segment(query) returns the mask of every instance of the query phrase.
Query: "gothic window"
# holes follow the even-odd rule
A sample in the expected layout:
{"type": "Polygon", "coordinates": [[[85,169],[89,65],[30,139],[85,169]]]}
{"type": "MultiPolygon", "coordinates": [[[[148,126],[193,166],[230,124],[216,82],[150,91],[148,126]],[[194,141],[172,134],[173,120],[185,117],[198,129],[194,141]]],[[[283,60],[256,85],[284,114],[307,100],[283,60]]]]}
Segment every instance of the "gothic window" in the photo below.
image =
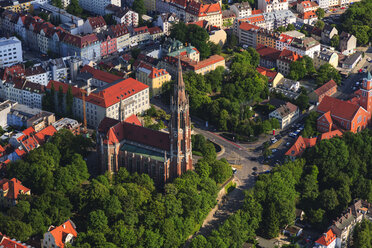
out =
{"type": "Polygon", "coordinates": [[[111,158],[111,169],[110,167],[111,171],[116,171],[114,170],[115,166],[115,161],[116,163],[115,155],[112,155],[111,158]]]}

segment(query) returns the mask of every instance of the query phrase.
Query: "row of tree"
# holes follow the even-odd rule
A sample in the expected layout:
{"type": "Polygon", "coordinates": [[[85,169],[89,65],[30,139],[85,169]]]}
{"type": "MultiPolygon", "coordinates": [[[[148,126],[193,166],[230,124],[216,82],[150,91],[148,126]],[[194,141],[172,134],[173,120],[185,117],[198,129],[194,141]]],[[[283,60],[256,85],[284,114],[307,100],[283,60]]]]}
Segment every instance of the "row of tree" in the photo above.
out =
{"type": "Polygon", "coordinates": [[[42,100],[42,106],[43,110],[49,111],[61,116],[73,117],[73,101],[72,88],[70,84],[66,93],[67,94],[64,94],[62,86],[59,87],[57,94],[53,83],[52,81],[51,87],[51,91],[47,90],[42,100]]]}

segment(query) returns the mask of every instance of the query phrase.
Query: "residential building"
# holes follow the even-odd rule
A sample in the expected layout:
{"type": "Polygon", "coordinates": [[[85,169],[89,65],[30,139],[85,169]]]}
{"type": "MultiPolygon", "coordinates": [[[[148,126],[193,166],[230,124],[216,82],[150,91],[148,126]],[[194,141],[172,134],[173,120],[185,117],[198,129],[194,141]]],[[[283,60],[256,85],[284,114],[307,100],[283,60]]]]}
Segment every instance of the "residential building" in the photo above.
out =
{"type": "Polygon", "coordinates": [[[143,26],[143,27],[134,28],[132,31],[130,39],[131,42],[131,46],[134,46],[145,43],[146,42],[150,39],[150,35],[149,30],[147,26],[143,26]]]}
{"type": "Polygon", "coordinates": [[[110,26],[111,34],[113,38],[116,38],[116,43],[117,41],[116,47],[118,51],[127,49],[130,45],[130,34],[128,29],[126,25],[124,24],[115,24],[117,25],[112,25],[110,26]]]}
{"type": "MultiPolygon", "coordinates": [[[[194,71],[195,73],[204,75],[209,72],[215,70],[216,68],[221,66],[225,68],[225,60],[222,56],[218,55],[213,55],[206,59],[197,62],[181,55],[181,59],[182,69],[185,71],[194,71]]],[[[175,65],[177,63],[178,57],[178,56],[173,57],[171,56],[165,56],[161,62],[158,65],[159,68],[163,68],[170,73],[171,76],[174,77],[177,75],[177,69],[175,65]]]]}
{"type": "Polygon", "coordinates": [[[277,67],[277,61],[280,56],[281,53],[282,52],[274,48],[262,46],[263,45],[257,45],[256,51],[260,54],[260,66],[265,67],[270,69],[273,68],[277,67]]]}
{"type": "Polygon", "coordinates": [[[332,39],[334,35],[338,35],[338,30],[334,27],[328,24],[325,24],[321,34],[321,39],[324,43],[329,44],[330,44],[331,40],[332,39]]]}
{"type": "Polygon", "coordinates": [[[167,47],[166,46],[165,51],[169,52],[166,55],[166,56],[175,57],[179,55],[182,57],[184,57],[194,61],[199,62],[200,60],[200,53],[195,47],[190,44],[188,46],[184,46],[181,42],[177,41],[174,41],[173,44],[169,44],[171,45],[167,47]]]}
{"type": "Polygon", "coordinates": [[[11,66],[15,64],[23,62],[22,49],[22,45],[21,41],[17,38],[13,36],[7,39],[8,38],[0,38],[0,68],[11,66]]]}
{"type": "Polygon", "coordinates": [[[103,57],[114,53],[117,52],[117,40],[115,37],[111,37],[112,35],[113,34],[109,31],[103,31],[105,32],[97,33],[97,35],[96,35],[99,40],[100,44],[100,56],[103,57]]]}
{"type": "Polygon", "coordinates": [[[5,101],[0,103],[0,127],[4,128],[8,126],[7,117],[8,113],[10,113],[12,106],[16,105],[17,103],[13,101],[7,100],[5,101]]]}
{"type": "Polygon", "coordinates": [[[329,4],[330,0],[317,0],[317,2],[319,6],[319,8],[325,9],[329,8],[330,5],[329,4]]]}
{"type": "Polygon", "coordinates": [[[317,52],[314,53],[314,59],[313,57],[314,67],[317,69],[321,66],[327,63],[331,65],[335,68],[339,67],[338,66],[338,54],[335,52],[329,51],[324,49],[324,50],[317,52]]]}
{"type": "Polygon", "coordinates": [[[343,31],[340,36],[339,44],[339,48],[342,54],[347,55],[353,54],[355,52],[357,41],[356,37],[354,35],[347,33],[343,31]]]}
{"type": "MultiPolygon", "coordinates": [[[[235,35],[238,35],[238,31],[240,24],[244,22],[257,26],[261,28],[266,28],[266,25],[264,17],[261,10],[261,12],[262,13],[255,14],[251,16],[243,18],[236,18],[234,22],[233,31],[235,35]]],[[[258,11],[253,10],[255,11],[252,12],[259,12],[260,10],[258,11]]]]}
{"type": "Polygon", "coordinates": [[[361,52],[357,52],[347,57],[341,62],[342,66],[342,68],[347,69],[352,69],[361,61],[363,57],[361,52]]]}
{"type": "Polygon", "coordinates": [[[0,232],[0,247],[7,248],[33,248],[33,247],[24,243],[20,241],[14,240],[16,239],[11,239],[11,238],[6,236],[0,232]]]}
{"type": "Polygon", "coordinates": [[[10,110],[5,118],[7,125],[17,128],[21,128],[25,127],[27,128],[32,127],[36,133],[55,122],[55,117],[54,113],[44,111],[38,108],[32,108],[25,105],[21,104],[14,103],[10,110]]]}
{"type": "MultiPolygon", "coordinates": [[[[278,10],[270,12],[267,12],[263,13],[263,15],[265,23],[264,28],[268,29],[269,30],[273,30],[278,28],[282,26],[288,26],[288,24],[292,24],[296,23],[296,17],[293,13],[293,12],[287,9],[288,10],[278,10]]],[[[273,1],[277,1],[279,0],[275,0],[273,1]]]]}
{"type": "Polygon", "coordinates": [[[290,37],[295,38],[302,39],[306,37],[304,33],[303,35],[303,33],[296,30],[291,30],[293,31],[287,31],[282,33],[282,35],[286,35],[290,37]]]}
{"type": "Polygon", "coordinates": [[[235,3],[231,5],[230,6],[230,10],[235,13],[235,16],[243,18],[248,17],[252,15],[252,9],[249,3],[250,2],[242,2],[240,3],[235,3]]]}
{"type": "Polygon", "coordinates": [[[274,48],[275,50],[276,46],[276,42],[279,37],[279,33],[275,33],[266,29],[259,29],[256,36],[257,40],[256,43],[266,47],[274,48]]]}
{"type": "Polygon", "coordinates": [[[15,178],[12,178],[11,180],[4,178],[0,180],[0,206],[8,208],[16,205],[18,201],[18,196],[22,194],[26,195],[30,195],[31,194],[31,190],[22,185],[21,181],[15,178]]]}
{"type": "Polygon", "coordinates": [[[301,2],[297,2],[297,11],[302,14],[306,13],[307,12],[311,12],[309,11],[315,12],[319,7],[319,6],[316,2],[312,1],[303,1],[301,2]]]}
{"type": "Polygon", "coordinates": [[[95,17],[88,17],[83,26],[83,32],[86,34],[99,33],[107,28],[107,25],[103,17],[102,16],[99,16],[95,17]]]}
{"type": "Polygon", "coordinates": [[[326,233],[323,233],[323,234],[319,239],[315,241],[315,247],[318,248],[335,248],[336,246],[336,236],[330,228],[326,233]]]}
{"type": "Polygon", "coordinates": [[[150,87],[150,94],[151,96],[155,96],[161,94],[163,84],[170,81],[171,80],[171,76],[170,75],[166,70],[162,69],[158,69],[154,67],[148,65],[144,63],[141,63],[139,67],[137,68],[136,73],[136,79],[150,87]]]}
{"type": "Polygon", "coordinates": [[[285,103],[287,104],[281,106],[269,114],[269,118],[274,118],[278,120],[280,124],[280,128],[283,129],[289,125],[299,117],[299,108],[295,105],[289,102],[285,103]]]}
{"type": "Polygon", "coordinates": [[[45,86],[47,85],[49,80],[48,73],[41,65],[36,66],[30,67],[25,69],[25,76],[28,81],[32,82],[45,86]]]}
{"type": "Polygon", "coordinates": [[[12,11],[17,13],[22,12],[28,12],[33,1],[27,0],[18,0],[16,1],[6,0],[1,2],[0,7],[4,8],[3,9],[12,11]]]}
{"type": "Polygon", "coordinates": [[[67,243],[72,244],[75,238],[76,240],[77,236],[77,233],[75,223],[70,220],[65,221],[62,225],[56,227],[54,226],[50,226],[48,230],[48,232],[44,233],[44,236],[42,240],[42,248],[64,248],[67,243]]]}
{"type": "Polygon", "coordinates": [[[155,41],[160,39],[160,38],[164,36],[164,32],[159,27],[155,26],[156,27],[152,27],[148,29],[149,33],[149,38],[150,36],[149,40],[155,41]]]}
{"type": "Polygon", "coordinates": [[[139,17],[138,13],[128,8],[129,7],[124,8],[111,4],[110,4],[106,7],[105,12],[107,14],[112,14],[112,17],[117,24],[126,24],[124,25],[129,26],[138,27],[139,17]]]}
{"type": "Polygon", "coordinates": [[[258,72],[263,75],[267,77],[268,78],[268,82],[270,87],[278,87],[276,86],[284,80],[284,79],[283,75],[281,73],[268,69],[264,67],[258,66],[257,69],[258,72]]]}
{"type": "Polygon", "coordinates": [[[282,50],[287,49],[287,51],[294,38],[293,37],[283,33],[279,35],[279,36],[276,40],[276,46],[275,48],[282,51],[282,50]]]}
{"type": "Polygon", "coordinates": [[[257,42],[257,34],[260,28],[257,26],[250,24],[246,22],[241,22],[238,32],[239,44],[249,46],[247,47],[251,47],[256,48],[257,42]]]}
{"type": "Polygon", "coordinates": [[[309,11],[302,14],[299,14],[297,19],[299,23],[307,24],[311,25],[315,25],[315,24],[318,20],[317,14],[313,11],[309,11]]]}
{"type": "Polygon", "coordinates": [[[82,36],[70,34],[66,32],[61,41],[61,48],[60,55],[65,57],[66,56],[78,56],[89,60],[98,61],[101,57],[100,53],[101,49],[100,43],[98,37],[94,34],[90,34],[82,36]]]}
{"type": "Polygon", "coordinates": [[[187,6],[185,10],[186,18],[186,22],[195,22],[203,20],[209,21],[210,25],[222,28],[222,11],[219,2],[215,3],[211,3],[205,4],[199,2],[191,1],[187,4],[187,6]]]}
{"type": "Polygon", "coordinates": [[[185,91],[185,85],[182,76],[181,61],[178,59],[178,79],[175,85],[173,95],[171,102],[171,117],[169,129],[169,133],[148,129],[122,120],[124,119],[115,120],[108,118],[103,119],[98,128],[97,137],[97,151],[99,155],[103,171],[113,172],[117,172],[120,167],[125,167],[129,172],[145,173],[149,175],[159,187],[173,180],[192,168],[191,124],[189,113],[189,103],[188,96],[185,91]]]}
{"type": "Polygon", "coordinates": [[[222,13],[222,19],[223,27],[226,28],[232,27],[236,17],[236,14],[231,10],[223,10],[222,13]]]}
{"type": "MultiPolygon", "coordinates": [[[[105,117],[109,117],[115,119],[120,119],[119,109],[121,108],[124,110],[120,113],[124,119],[134,114],[142,114],[150,107],[149,100],[149,87],[146,85],[132,78],[125,79],[118,80],[98,88],[88,86],[81,89],[75,86],[72,87],[72,93],[74,98],[73,105],[73,113],[75,117],[81,120],[84,120],[83,101],[82,94],[87,94],[85,97],[86,116],[87,124],[91,127],[96,128],[105,117]]],[[[69,85],[65,83],[54,81],[50,81],[47,87],[49,91],[53,85],[57,90],[61,85],[64,95],[66,95],[69,85]]]]}
{"type": "Polygon", "coordinates": [[[157,20],[155,21],[155,25],[161,28],[166,35],[169,35],[170,33],[171,27],[175,24],[179,22],[179,19],[176,14],[172,13],[162,13],[162,14],[158,16],[157,20]]]}
{"type": "Polygon", "coordinates": [[[170,1],[169,6],[169,13],[173,13],[177,15],[181,21],[186,22],[186,9],[188,2],[185,0],[173,0],[175,1],[170,1]]]}
{"type": "Polygon", "coordinates": [[[30,107],[42,109],[42,99],[44,92],[44,86],[34,83],[30,82],[24,78],[14,78],[6,81],[4,84],[5,98],[30,107]]]}
{"type": "Polygon", "coordinates": [[[156,7],[158,12],[162,14],[163,13],[171,13],[170,9],[170,5],[172,1],[173,0],[156,0],[156,7]]]}
{"type": "Polygon", "coordinates": [[[79,5],[84,9],[95,14],[100,15],[105,15],[105,8],[110,4],[115,5],[121,7],[121,1],[119,0],[79,0],[79,5]]]}
{"type": "Polygon", "coordinates": [[[313,38],[311,37],[306,37],[306,38],[302,40],[297,38],[293,39],[292,43],[291,44],[288,48],[290,50],[297,53],[301,56],[308,56],[312,58],[314,58],[314,53],[316,52],[320,52],[320,43],[313,38]]]}
{"type": "Polygon", "coordinates": [[[84,73],[84,78],[87,82],[89,79],[89,85],[95,87],[104,87],[115,82],[123,80],[123,78],[119,76],[97,69],[94,68],[88,65],[86,65],[80,69],[80,75],[84,73]]]}
{"type": "Polygon", "coordinates": [[[286,0],[258,0],[258,9],[262,10],[264,13],[278,11],[284,10],[288,10],[288,1],[286,0]]]}
{"type": "MultiPolygon", "coordinates": [[[[42,12],[49,13],[52,15],[51,18],[55,19],[60,21],[61,24],[73,24],[77,28],[80,33],[81,29],[81,28],[84,24],[84,20],[81,18],[73,15],[69,13],[65,10],[52,5],[48,3],[37,5],[36,4],[36,8],[37,8],[42,12]]],[[[69,2],[69,0],[64,0],[65,3],[69,2]]]]}
{"type": "Polygon", "coordinates": [[[334,95],[337,91],[337,85],[335,81],[333,80],[331,80],[326,83],[309,94],[309,100],[314,103],[318,104],[322,101],[325,96],[330,96],[334,95]]]}

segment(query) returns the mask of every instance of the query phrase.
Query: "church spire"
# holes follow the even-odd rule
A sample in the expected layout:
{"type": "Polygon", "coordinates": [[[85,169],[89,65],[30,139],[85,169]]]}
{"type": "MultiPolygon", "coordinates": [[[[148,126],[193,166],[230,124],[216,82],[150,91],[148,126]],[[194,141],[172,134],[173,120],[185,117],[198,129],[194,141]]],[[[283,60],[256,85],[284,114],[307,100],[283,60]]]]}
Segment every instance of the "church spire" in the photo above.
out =
{"type": "Polygon", "coordinates": [[[177,87],[175,87],[175,97],[177,97],[177,100],[178,104],[179,104],[186,101],[185,85],[183,79],[182,72],[181,59],[180,61],[181,56],[179,53],[178,64],[177,87]]]}

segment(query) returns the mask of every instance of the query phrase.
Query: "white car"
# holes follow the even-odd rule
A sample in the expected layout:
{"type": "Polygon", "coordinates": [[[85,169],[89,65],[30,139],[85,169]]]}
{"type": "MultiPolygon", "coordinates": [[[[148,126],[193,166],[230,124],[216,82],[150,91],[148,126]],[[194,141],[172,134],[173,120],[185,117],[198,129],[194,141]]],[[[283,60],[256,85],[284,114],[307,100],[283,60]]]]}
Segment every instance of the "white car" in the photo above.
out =
{"type": "Polygon", "coordinates": [[[274,153],[278,150],[274,148],[273,150],[272,148],[272,153],[274,153]]]}
{"type": "Polygon", "coordinates": [[[356,84],[354,85],[359,86],[360,82],[356,82],[356,84]]]}

